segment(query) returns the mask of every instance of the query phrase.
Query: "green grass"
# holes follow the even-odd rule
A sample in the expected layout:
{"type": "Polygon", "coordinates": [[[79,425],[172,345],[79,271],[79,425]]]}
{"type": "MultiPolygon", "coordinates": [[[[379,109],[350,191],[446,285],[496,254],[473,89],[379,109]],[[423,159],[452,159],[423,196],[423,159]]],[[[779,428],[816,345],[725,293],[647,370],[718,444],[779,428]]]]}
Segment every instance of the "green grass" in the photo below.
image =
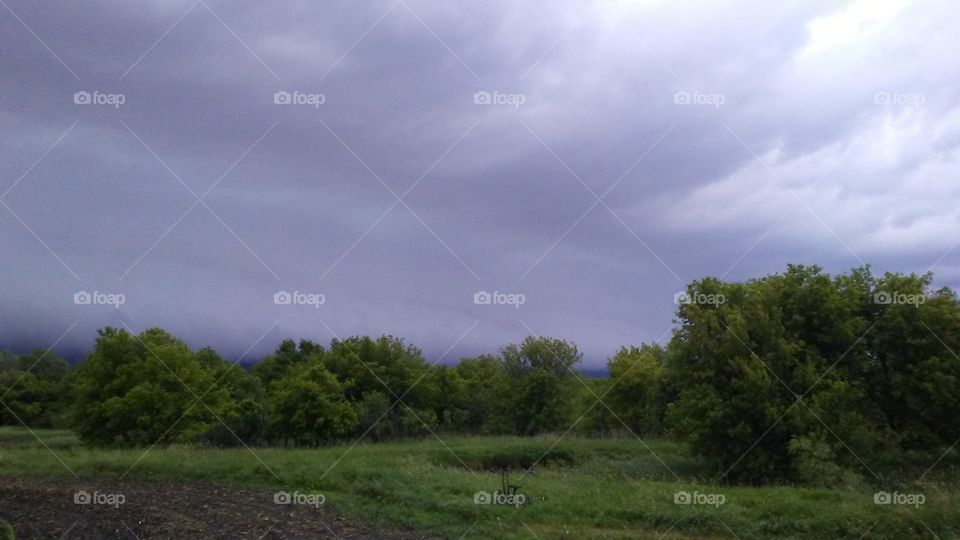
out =
{"type": "Polygon", "coordinates": [[[34,430],[56,456],[46,451],[33,435],[22,429],[0,428],[0,475],[70,475],[64,464],[82,477],[118,478],[128,472],[127,479],[203,480],[275,490],[323,493],[328,503],[353,518],[375,527],[407,526],[422,533],[444,537],[485,537],[530,538],[533,532],[542,537],[599,538],[656,538],[669,530],[665,538],[859,538],[869,530],[871,538],[900,538],[936,534],[941,538],[957,538],[960,533],[960,511],[954,502],[959,492],[941,486],[915,486],[926,494],[926,503],[919,507],[874,505],[872,489],[819,489],[792,487],[735,487],[705,483],[701,464],[676,443],[659,440],[565,438],[553,447],[557,437],[443,437],[445,445],[435,439],[314,449],[253,448],[213,449],[182,447],[114,450],[92,449],[82,446],[68,431],[34,430]],[[498,489],[500,476],[484,468],[498,464],[526,465],[550,451],[532,475],[511,474],[531,503],[520,508],[474,504],[474,492],[498,489]],[[676,491],[724,494],[726,501],[720,507],[673,504],[676,491]]]}
{"type": "Polygon", "coordinates": [[[13,529],[11,525],[7,522],[1,519],[0,520],[0,540],[14,540],[15,538],[13,529]]]}

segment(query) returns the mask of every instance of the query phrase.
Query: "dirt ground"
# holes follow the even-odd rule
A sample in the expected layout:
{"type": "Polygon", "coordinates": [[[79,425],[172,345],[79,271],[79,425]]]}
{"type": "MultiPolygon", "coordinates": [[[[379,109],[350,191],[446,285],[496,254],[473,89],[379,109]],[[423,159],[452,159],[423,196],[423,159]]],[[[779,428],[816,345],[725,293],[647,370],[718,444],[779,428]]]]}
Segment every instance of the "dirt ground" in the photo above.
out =
{"type": "Polygon", "coordinates": [[[50,538],[89,539],[118,538],[132,539],[163,538],[235,538],[239,539],[334,538],[420,538],[411,532],[374,530],[345,518],[327,505],[318,507],[300,504],[280,505],[274,503],[272,492],[226,487],[208,483],[189,483],[31,478],[23,477],[0,477],[0,517],[11,524],[18,539],[50,538]],[[91,500],[86,504],[77,504],[75,497],[91,500]]]}

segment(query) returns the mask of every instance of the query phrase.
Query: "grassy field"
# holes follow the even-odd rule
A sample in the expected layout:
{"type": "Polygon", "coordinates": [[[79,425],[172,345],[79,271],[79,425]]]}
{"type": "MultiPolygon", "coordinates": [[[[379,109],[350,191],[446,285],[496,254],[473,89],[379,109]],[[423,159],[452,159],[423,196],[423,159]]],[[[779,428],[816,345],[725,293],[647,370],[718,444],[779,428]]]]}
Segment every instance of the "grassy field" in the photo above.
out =
{"type": "Polygon", "coordinates": [[[557,437],[444,437],[444,445],[436,439],[313,449],[254,448],[214,449],[182,447],[118,450],[89,449],[81,445],[69,431],[35,430],[51,453],[26,429],[0,428],[0,475],[61,476],[73,473],[85,478],[191,480],[206,480],[276,491],[324,494],[329,505],[371,526],[405,526],[426,534],[453,538],[464,537],[677,538],[852,538],[959,537],[960,521],[956,492],[941,485],[911,486],[925,494],[924,505],[874,505],[874,488],[814,489],[791,487],[732,487],[704,482],[701,465],[674,442],[655,440],[565,438],[553,447],[557,437]],[[525,467],[546,454],[532,475],[514,471],[510,479],[530,501],[522,507],[474,504],[474,493],[499,489],[500,475],[492,470],[498,466],[525,467]],[[723,504],[675,504],[674,498],[677,491],[724,496],[723,504]]]}

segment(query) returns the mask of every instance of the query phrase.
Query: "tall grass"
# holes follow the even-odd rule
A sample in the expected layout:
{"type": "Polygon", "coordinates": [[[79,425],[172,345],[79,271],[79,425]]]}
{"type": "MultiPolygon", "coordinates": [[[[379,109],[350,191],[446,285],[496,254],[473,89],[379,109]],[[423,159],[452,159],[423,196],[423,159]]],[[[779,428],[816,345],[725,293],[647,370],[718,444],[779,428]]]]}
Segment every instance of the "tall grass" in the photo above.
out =
{"type": "Polygon", "coordinates": [[[960,535],[960,511],[955,503],[957,492],[941,485],[925,493],[926,503],[918,507],[874,504],[873,488],[818,489],[784,486],[738,487],[711,483],[698,460],[686,454],[681,444],[659,440],[565,438],[557,444],[557,436],[529,437],[455,437],[315,449],[247,448],[216,449],[175,446],[166,448],[98,449],[84,447],[68,432],[50,430],[34,431],[42,443],[26,430],[0,427],[0,475],[78,475],[86,479],[209,481],[261,488],[267,502],[275,490],[323,493],[329,505],[374,527],[404,526],[439,537],[498,537],[645,538],[723,537],[728,538],[858,538],[868,531],[872,538],[897,538],[934,533],[945,539],[960,535]],[[518,469],[510,473],[510,483],[517,484],[530,503],[520,507],[474,504],[477,491],[492,492],[500,487],[499,467],[527,467],[536,461],[537,465],[530,474],[518,469]],[[722,505],[675,504],[676,492],[723,495],[722,505]]]}

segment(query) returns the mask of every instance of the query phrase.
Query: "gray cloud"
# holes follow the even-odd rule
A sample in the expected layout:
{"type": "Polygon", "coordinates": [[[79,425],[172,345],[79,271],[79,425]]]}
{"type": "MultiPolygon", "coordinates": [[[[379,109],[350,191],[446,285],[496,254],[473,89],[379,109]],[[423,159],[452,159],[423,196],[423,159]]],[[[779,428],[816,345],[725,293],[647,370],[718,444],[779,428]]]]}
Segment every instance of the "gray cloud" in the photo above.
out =
{"type": "Polygon", "coordinates": [[[671,327],[673,296],[687,281],[708,275],[743,279],[781,270],[789,262],[819,263],[835,273],[869,261],[879,270],[937,271],[939,284],[960,282],[956,170],[960,148],[957,68],[949,60],[958,8],[949,2],[798,2],[789,7],[733,1],[712,6],[651,2],[542,2],[432,3],[407,0],[375,3],[144,2],[68,3],[55,9],[15,0],[0,12],[1,191],[0,222],[1,341],[13,347],[47,346],[79,320],[57,349],[79,352],[90,346],[99,325],[163,326],[196,346],[210,344],[232,359],[246,352],[257,359],[285,336],[326,339],[358,333],[403,335],[435,359],[490,352],[531,332],[574,339],[596,367],[620,345],[658,339],[671,327]],[[76,290],[122,292],[127,301],[119,308],[73,304],[76,290]],[[324,293],[321,307],[274,305],[273,294],[280,290],[324,293]],[[523,293],[524,306],[473,305],[478,290],[523,293]],[[121,107],[74,105],[77,91],[124,94],[121,107]],[[275,91],[323,94],[320,107],[274,104],[275,91]],[[521,106],[473,103],[479,91],[522,96],[521,106]],[[693,104],[675,104],[676,92],[686,92],[693,104]]]}

